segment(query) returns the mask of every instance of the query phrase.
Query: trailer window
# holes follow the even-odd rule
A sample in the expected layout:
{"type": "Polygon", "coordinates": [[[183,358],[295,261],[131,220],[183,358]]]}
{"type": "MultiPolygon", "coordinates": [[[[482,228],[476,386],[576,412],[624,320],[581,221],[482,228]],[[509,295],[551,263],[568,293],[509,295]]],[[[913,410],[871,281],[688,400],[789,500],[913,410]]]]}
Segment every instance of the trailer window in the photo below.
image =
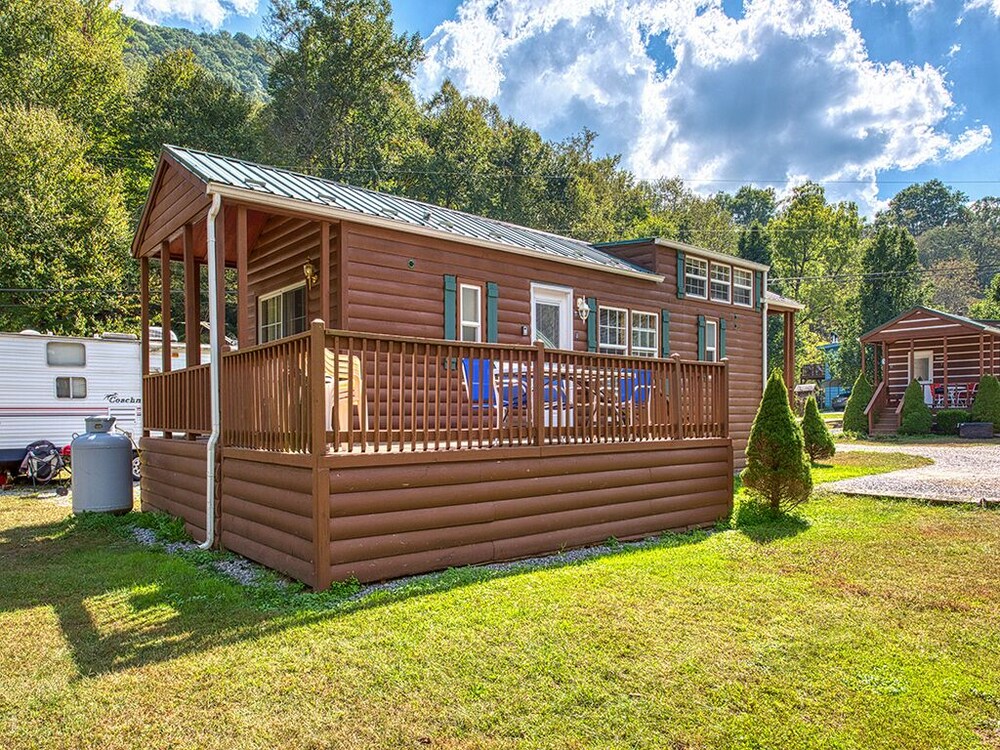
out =
{"type": "Polygon", "coordinates": [[[86,349],[84,343],[68,342],[49,342],[46,346],[46,352],[47,364],[50,366],[77,366],[81,367],[86,365],[86,349]]]}
{"type": "Polygon", "coordinates": [[[87,396],[87,386],[86,379],[82,377],[56,377],[56,397],[62,399],[85,399],[87,396]]]}

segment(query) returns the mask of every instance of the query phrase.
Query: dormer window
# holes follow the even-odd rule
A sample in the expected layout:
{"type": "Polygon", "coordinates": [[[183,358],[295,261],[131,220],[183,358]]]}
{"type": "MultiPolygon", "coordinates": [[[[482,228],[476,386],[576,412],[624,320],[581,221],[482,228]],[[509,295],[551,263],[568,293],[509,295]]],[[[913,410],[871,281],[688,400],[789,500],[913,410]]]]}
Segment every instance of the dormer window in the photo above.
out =
{"type": "Polygon", "coordinates": [[[696,258],[686,257],[684,263],[684,288],[686,296],[704,299],[707,299],[708,275],[708,262],[696,258]]]}

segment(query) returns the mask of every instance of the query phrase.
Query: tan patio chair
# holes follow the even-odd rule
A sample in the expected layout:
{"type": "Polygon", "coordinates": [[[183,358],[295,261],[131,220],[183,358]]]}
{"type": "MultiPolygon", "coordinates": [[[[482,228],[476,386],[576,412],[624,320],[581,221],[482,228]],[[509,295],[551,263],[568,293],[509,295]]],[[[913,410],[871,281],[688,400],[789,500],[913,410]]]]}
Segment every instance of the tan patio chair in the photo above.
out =
{"type": "Polygon", "coordinates": [[[360,358],[352,355],[336,354],[328,348],[325,352],[326,395],[326,431],[333,430],[332,415],[334,396],[336,396],[339,432],[349,431],[356,409],[362,430],[368,431],[368,419],[364,377],[360,358]]]}

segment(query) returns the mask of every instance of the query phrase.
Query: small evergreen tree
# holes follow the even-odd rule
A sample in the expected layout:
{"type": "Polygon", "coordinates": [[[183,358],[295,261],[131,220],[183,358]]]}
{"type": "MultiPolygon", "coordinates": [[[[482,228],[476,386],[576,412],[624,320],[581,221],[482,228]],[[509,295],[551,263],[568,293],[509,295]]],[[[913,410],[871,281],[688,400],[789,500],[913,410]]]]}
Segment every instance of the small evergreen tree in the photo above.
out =
{"type": "Polygon", "coordinates": [[[994,426],[994,431],[1000,431],[1000,380],[991,375],[985,375],[981,380],[971,411],[972,420],[983,422],[992,422],[994,426]]]}
{"type": "Polygon", "coordinates": [[[788,401],[787,389],[780,372],[775,370],[769,379],[757,414],[753,423],[746,452],[747,464],[741,476],[744,486],[754,495],[765,501],[772,510],[776,512],[789,509],[807,500],[812,490],[812,481],[809,462],[805,454],[802,431],[796,421],[788,401]]]}
{"type": "Polygon", "coordinates": [[[933,419],[930,409],[924,400],[924,386],[915,379],[910,382],[904,393],[900,427],[898,431],[900,434],[915,435],[929,434],[931,430],[933,419]]]}
{"type": "Polygon", "coordinates": [[[843,423],[843,429],[846,434],[862,435],[868,433],[868,419],[864,411],[873,395],[872,387],[863,372],[858,375],[845,408],[843,423]]]}
{"type": "Polygon", "coordinates": [[[815,398],[811,396],[806,400],[802,428],[805,449],[813,463],[820,459],[832,457],[836,449],[832,436],[825,422],[821,416],[815,398]]]}

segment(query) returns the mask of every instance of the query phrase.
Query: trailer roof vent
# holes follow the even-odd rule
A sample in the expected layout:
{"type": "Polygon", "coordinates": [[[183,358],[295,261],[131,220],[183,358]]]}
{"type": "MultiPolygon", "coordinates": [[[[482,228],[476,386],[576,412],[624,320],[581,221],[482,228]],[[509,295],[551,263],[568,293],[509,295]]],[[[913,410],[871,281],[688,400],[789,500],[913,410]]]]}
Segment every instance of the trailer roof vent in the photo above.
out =
{"type": "Polygon", "coordinates": [[[135,341],[139,339],[135,334],[122,332],[105,332],[100,335],[101,340],[135,341]]]}

